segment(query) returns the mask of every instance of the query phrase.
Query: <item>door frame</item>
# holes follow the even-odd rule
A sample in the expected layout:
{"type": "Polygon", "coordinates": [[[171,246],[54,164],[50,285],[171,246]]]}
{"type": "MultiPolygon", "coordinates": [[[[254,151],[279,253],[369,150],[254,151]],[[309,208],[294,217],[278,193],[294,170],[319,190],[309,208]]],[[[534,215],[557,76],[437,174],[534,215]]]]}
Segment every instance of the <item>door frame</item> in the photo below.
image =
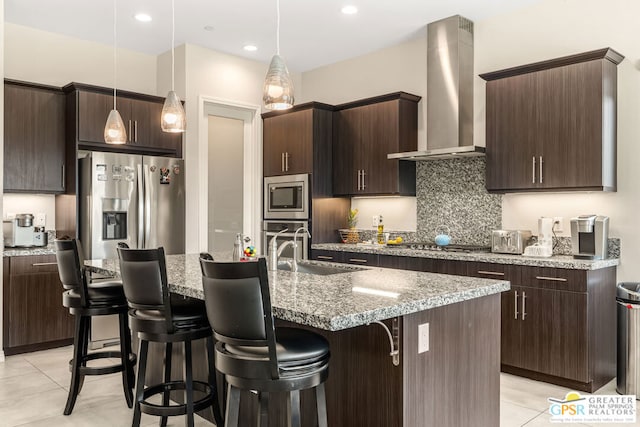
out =
{"type": "MultiPolygon", "coordinates": [[[[198,100],[198,139],[199,171],[208,171],[208,153],[209,149],[208,132],[208,116],[211,115],[243,120],[243,138],[244,142],[243,151],[244,164],[243,183],[243,230],[244,234],[252,238],[253,245],[257,248],[261,247],[262,193],[262,131],[261,106],[205,95],[199,95],[198,100]]],[[[198,243],[199,251],[208,251],[208,179],[202,179],[199,186],[198,215],[198,230],[205,230],[198,233],[198,243]]]]}

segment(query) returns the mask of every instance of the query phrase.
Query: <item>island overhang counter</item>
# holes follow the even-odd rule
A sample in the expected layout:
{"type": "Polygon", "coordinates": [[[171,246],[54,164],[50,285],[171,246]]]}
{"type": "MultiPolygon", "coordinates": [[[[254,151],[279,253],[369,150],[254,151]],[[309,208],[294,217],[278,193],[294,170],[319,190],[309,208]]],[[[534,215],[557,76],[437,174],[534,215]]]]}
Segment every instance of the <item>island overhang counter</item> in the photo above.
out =
{"type": "MultiPolygon", "coordinates": [[[[341,265],[347,272],[325,276],[285,271],[269,271],[269,278],[273,311],[278,323],[313,329],[329,340],[331,351],[330,374],[326,385],[329,426],[369,427],[470,426],[494,426],[499,424],[500,320],[500,293],[510,289],[507,281],[378,268],[351,268],[341,265]]],[[[167,271],[171,292],[203,299],[201,274],[198,255],[167,255],[167,271]]],[[[118,260],[90,260],[85,263],[94,272],[119,275],[118,260]]],[[[303,425],[315,425],[314,398],[302,392],[303,425]]],[[[271,425],[284,425],[284,396],[270,399],[270,412],[275,418],[271,425]]],[[[244,424],[253,426],[253,410],[248,405],[244,424]]],[[[229,255],[213,253],[215,260],[226,260],[229,255]]]]}

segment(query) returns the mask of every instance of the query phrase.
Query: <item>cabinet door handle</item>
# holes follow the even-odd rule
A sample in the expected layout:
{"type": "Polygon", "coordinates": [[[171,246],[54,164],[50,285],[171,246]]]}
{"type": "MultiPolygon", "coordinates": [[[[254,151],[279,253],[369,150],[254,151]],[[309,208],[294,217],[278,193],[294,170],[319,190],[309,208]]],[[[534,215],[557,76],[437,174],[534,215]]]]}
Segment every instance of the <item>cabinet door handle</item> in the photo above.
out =
{"type": "Polygon", "coordinates": [[[521,319],[524,320],[525,320],[526,312],[526,305],[525,307],[526,301],[526,293],[524,290],[522,293],[522,315],[521,319]]]}
{"type": "Polygon", "coordinates": [[[563,282],[567,282],[567,279],[565,278],[552,277],[542,276],[536,276],[536,279],[540,280],[551,281],[563,282]]]}
{"type": "Polygon", "coordinates": [[[366,173],[364,169],[362,171],[362,190],[365,190],[366,188],[366,173]]]}
{"type": "Polygon", "coordinates": [[[361,186],[361,179],[360,170],[357,170],[357,190],[360,190],[361,186]]]}
{"type": "Polygon", "coordinates": [[[514,319],[517,320],[518,318],[518,292],[516,291],[514,291],[514,319]]]}
{"type": "Polygon", "coordinates": [[[289,166],[288,162],[289,158],[289,153],[287,152],[285,152],[285,171],[289,172],[289,166]]]}
{"type": "Polygon", "coordinates": [[[329,256],[319,255],[315,258],[323,260],[332,260],[334,259],[333,256],[329,256]]]}
{"type": "Polygon", "coordinates": [[[543,158],[541,155],[539,158],[539,183],[543,183],[543,158]]]}
{"type": "Polygon", "coordinates": [[[499,276],[503,277],[506,274],[502,272],[487,271],[483,270],[478,270],[477,273],[480,274],[484,274],[488,275],[499,276]]]}
{"type": "Polygon", "coordinates": [[[284,152],[282,152],[281,155],[281,171],[283,172],[285,171],[284,158],[284,152]]]}
{"type": "Polygon", "coordinates": [[[138,123],[136,119],[134,122],[134,129],[135,141],[137,144],[138,140],[138,123]]]}
{"type": "Polygon", "coordinates": [[[365,259],[353,258],[352,258],[348,260],[351,262],[363,263],[367,263],[369,261],[365,259]]]}
{"type": "Polygon", "coordinates": [[[47,266],[56,265],[57,267],[57,262],[44,262],[40,263],[34,263],[30,264],[34,267],[47,266]]]}
{"type": "Polygon", "coordinates": [[[131,142],[132,142],[132,120],[129,120],[128,123],[128,141],[131,142]]]}
{"type": "Polygon", "coordinates": [[[535,177],[536,161],[535,157],[536,156],[532,157],[532,183],[536,184],[535,183],[535,177]]]}
{"type": "Polygon", "coordinates": [[[64,190],[65,187],[66,175],[65,166],[66,165],[62,164],[61,169],[61,185],[64,190]]]}

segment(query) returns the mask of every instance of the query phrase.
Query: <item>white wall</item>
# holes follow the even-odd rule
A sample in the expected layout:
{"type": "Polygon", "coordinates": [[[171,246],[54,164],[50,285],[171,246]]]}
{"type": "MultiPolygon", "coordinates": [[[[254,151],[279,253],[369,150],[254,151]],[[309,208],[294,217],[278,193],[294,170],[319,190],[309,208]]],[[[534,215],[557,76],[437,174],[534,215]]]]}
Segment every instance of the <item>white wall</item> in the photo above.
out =
{"type": "MultiPolygon", "coordinates": [[[[640,2],[629,0],[611,0],[604,2],[597,0],[546,0],[522,10],[476,23],[475,62],[477,74],[537,61],[610,46],[627,57],[618,67],[618,164],[617,168],[618,188],[617,193],[604,193],[522,194],[505,196],[503,203],[503,227],[537,230],[537,218],[541,216],[564,216],[564,234],[569,235],[569,219],[580,214],[596,213],[611,217],[610,235],[621,238],[621,264],[618,270],[618,280],[640,280],[640,264],[636,261],[640,255],[640,228],[637,224],[640,201],[638,186],[640,170],[637,165],[640,152],[637,142],[640,138],[640,129],[637,125],[640,114],[640,76],[637,66],[640,55],[640,28],[637,24],[637,18],[640,14],[640,2]]],[[[475,139],[484,141],[484,82],[477,77],[475,96],[476,115],[475,139]]]]}
{"type": "MultiPolygon", "coordinates": [[[[199,245],[199,235],[208,233],[201,224],[207,220],[199,217],[201,213],[200,203],[207,203],[200,196],[201,181],[206,179],[206,171],[200,170],[199,149],[201,144],[207,144],[206,134],[201,140],[198,132],[200,121],[206,119],[199,116],[199,97],[203,96],[226,100],[237,104],[262,105],[262,88],[268,64],[250,60],[214,51],[199,46],[187,44],[184,48],[184,57],[179,62],[176,56],[176,66],[184,68],[176,74],[176,91],[181,95],[180,90],[184,90],[187,119],[187,129],[184,142],[184,151],[187,190],[186,195],[186,252],[196,252],[207,249],[199,245]],[[180,74],[181,83],[177,81],[180,74]]],[[[158,72],[158,91],[163,94],[167,87],[160,87],[170,83],[170,66],[163,66],[158,72]]],[[[293,72],[292,76],[296,90],[296,97],[302,97],[302,87],[300,75],[293,72]]],[[[170,64],[170,53],[164,53],[158,63],[170,64]]],[[[261,170],[256,173],[261,175],[261,170]]]]}
{"type": "MultiPolygon", "coordinates": [[[[44,213],[46,217],[45,229],[50,230],[55,229],[55,196],[42,194],[4,194],[3,199],[4,213],[3,218],[10,214],[31,213],[35,215],[39,213],[44,213]]],[[[34,218],[34,225],[40,225],[34,218]]]]}
{"type": "Polygon", "coordinates": [[[384,227],[386,231],[416,231],[417,227],[417,202],[415,197],[390,197],[386,198],[372,197],[358,197],[352,198],[351,205],[351,209],[358,209],[358,221],[357,228],[362,229],[376,229],[373,225],[373,216],[382,215],[384,227]]]}

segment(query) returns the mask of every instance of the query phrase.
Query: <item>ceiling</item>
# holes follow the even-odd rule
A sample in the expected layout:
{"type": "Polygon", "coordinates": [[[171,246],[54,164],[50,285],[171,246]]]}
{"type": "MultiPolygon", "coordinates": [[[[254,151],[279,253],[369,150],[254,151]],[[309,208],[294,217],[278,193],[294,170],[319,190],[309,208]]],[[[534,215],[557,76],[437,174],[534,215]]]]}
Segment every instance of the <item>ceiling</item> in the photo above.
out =
{"type": "MultiPolygon", "coordinates": [[[[476,22],[485,18],[522,7],[541,0],[281,0],[281,53],[291,71],[302,72],[364,54],[414,38],[424,36],[427,23],[456,14],[460,14],[476,22]],[[348,4],[355,5],[360,10],[354,15],[343,15],[340,8],[348,4]]],[[[276,36],[276,0],[176,0],[176,45],[189,43],[267,63],[275,52],[276,36]],[[252,53],[242,49],[247,42],[256,45],[259,49],[252,53]]],[[[12,23],[92,41],[108,44],[113,44],[113,0],[5,0],[5,20],[12,23]]],[[[171,48],[171,0],[118,0],[118,46],[151,54],[159,54],[171,48]],[[147,23],[138,22],[132,17],[140,11],[152,15],[152,21],[147,23]]]]}

